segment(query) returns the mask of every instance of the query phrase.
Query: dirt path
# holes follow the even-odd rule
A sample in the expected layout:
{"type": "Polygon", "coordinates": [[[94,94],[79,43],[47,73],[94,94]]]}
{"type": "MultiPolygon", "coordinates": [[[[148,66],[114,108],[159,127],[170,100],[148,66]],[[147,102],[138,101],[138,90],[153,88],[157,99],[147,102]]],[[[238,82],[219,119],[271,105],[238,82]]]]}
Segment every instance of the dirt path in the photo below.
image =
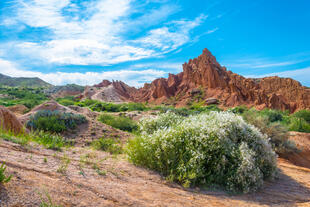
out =
{"type": "Polygon", "coordinates": [[[263,189],[259,192],[245,195],[229,195],[221,191],[204,191],[197,189],[186,190],[175,184],[168,183],[156,173],[135,166],[126,161],[125,156],[121,155],[116,157],[104,152],[93,151],[85,148],[72,148],[59,153],[36,146],[25,148],[2,140],[0,144],[0,162],[6,162],[9,173],[14,174],[11,182],[0,188],[0,206],[38,206],[41,202],[40,193],[47,191],[55,203],[64,206],[153,206],[268,206],[310,206],[310,169],[296,166],[279,158],[279,167],[282,171],[278,180],[265,184],[263,189]]]}

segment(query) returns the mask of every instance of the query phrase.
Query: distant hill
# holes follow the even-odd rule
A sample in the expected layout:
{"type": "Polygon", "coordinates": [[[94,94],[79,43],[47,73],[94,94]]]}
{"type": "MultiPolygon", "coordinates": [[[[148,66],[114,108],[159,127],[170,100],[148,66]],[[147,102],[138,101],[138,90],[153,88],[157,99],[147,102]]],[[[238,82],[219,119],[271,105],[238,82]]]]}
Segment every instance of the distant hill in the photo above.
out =
{"type": "Polygon", "coordinates": [[[74,84],[66,84],[68,85],[58,86],[54,86],[49,88],[45,90],[45,93],[55,98],[63,97],[68,96],[75,96],[80,94],[84,91],[85,87],[83,86],[78,85],[74,84]]]}
{"type": "Polygon", "coordinates": [[[6,76],[7,75],[0,74],[0,86],[21,87],[19,86],[30,87],[51,87],[52,85],[44,81],[39,78],[35,77],[36,78],[30,78],[18,77],[18,78],[6,76]]]}

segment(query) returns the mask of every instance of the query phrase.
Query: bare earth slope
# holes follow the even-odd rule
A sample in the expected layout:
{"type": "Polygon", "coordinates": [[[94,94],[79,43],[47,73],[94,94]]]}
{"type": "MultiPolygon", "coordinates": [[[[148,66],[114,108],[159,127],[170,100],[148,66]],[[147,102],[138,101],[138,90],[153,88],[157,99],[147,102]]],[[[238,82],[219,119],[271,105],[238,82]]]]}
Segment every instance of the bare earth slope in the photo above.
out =
{"type": "Polygon", "coordinates": [[[126,160],[124,155],[114,157],[104,152],[93,151],[86,148],[72,148],[60,153],[35,146],[24,148],[12,143],[1,141],[0,146],[0,161],[7,164],[9,173],[14,174],[11,182],[0,188],[0,206],[39,206],[41,196],[38,194],[47,191],[55,203],[65,206],[86,206],[90,207],[107,206],[310,206],[310,169],[294,165],[283,159],[279,159],[279,168],[281,172],[278,180],[268,183],[258,192],[245,195],[230,195],[221,191],[205,191],[197,189],[184,189],[178,185],[169,183],[156,173],[130,164],[126,160]],[[71,160],[65,172],[57,172],[64,164],[63,157],[71,160]],[[107,175],[100,175],[96,172],[99,167],[107,175]],[[43,162],[45,157],[48,162],[43,162]]]}

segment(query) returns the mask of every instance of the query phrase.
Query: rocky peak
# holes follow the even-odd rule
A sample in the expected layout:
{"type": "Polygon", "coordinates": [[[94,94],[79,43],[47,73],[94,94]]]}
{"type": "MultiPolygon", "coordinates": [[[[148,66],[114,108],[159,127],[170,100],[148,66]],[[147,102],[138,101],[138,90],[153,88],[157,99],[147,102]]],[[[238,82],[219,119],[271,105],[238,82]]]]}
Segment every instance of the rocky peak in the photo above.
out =
{"type": "Polygon", "coordinates": [[[102,82],[98,84],[93,86],[94,87],[99,87],[97,88],[106,87],[112,84],[113,83],[108,80],[103,80],[102,82]]]}

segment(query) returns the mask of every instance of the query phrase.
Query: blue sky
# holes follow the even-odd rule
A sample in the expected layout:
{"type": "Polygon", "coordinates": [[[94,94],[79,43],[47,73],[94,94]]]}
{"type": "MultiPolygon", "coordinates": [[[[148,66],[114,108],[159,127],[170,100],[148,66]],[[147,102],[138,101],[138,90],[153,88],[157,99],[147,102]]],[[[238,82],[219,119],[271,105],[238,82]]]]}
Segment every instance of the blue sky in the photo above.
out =
{"type": "Polygon", "coordinates": [[[158,77],[167,77],[168,73],[177,73],[182,71],[182,63],[201,54],[203,49],[207,48],[216,56],[218,61],[232,71],[248,77],[262,77],[272,75],[278,75],[284,77],[291,77],[310,87],[310,0],[257,0],[253,1],[245,0],[177,0],[173,1],[163,0],[50,0],[0,0],[0,73],[17,77],[31,77],[36,76],[56,85],[71,83],[90,85],[100,82],[102,79],[121,80],[133,86],[142,86],[144,82],[149,82],[158,77]]]}

